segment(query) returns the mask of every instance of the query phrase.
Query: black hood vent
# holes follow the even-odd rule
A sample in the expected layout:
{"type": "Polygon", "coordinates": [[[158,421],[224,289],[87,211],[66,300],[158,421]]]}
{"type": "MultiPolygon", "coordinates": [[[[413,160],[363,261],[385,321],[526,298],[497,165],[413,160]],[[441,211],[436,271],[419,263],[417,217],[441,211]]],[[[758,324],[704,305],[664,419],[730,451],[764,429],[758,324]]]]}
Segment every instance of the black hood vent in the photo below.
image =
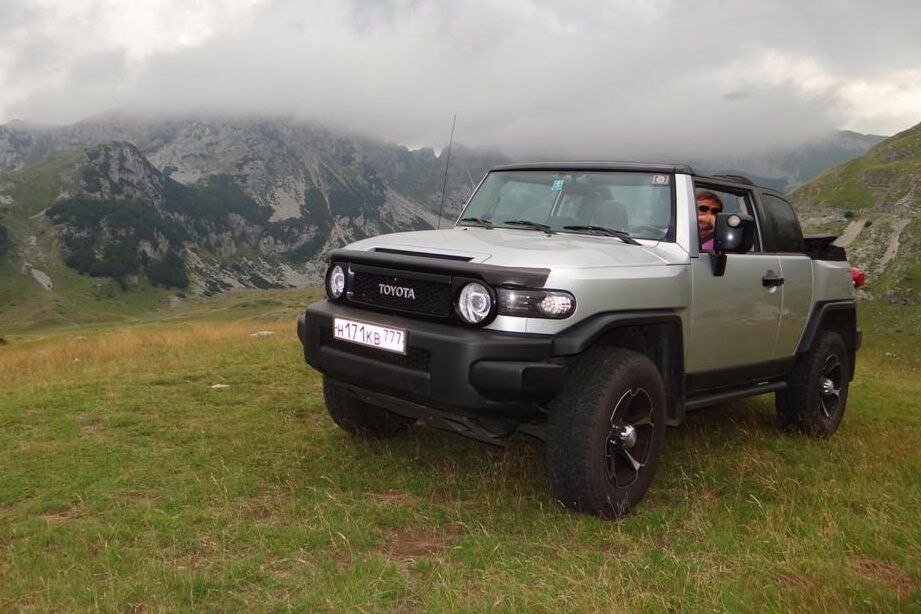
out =
{"type": "Polygon", "coordinates": [[[468,262],[472,260],[472,258],[463,256],[442,254],[438,254],[412,251],[387,248],[375,248],[371,251],[382,253],[429,258],[456,261],[468,262]]]}

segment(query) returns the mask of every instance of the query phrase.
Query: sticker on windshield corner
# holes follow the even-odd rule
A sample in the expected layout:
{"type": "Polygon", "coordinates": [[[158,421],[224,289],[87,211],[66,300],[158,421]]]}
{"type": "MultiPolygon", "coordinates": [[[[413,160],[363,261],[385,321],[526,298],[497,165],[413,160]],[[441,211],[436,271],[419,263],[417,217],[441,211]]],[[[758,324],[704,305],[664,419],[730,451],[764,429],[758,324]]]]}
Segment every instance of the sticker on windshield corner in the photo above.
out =
{"type": "Polygon", "coordinates": [[[563,189],[564,183],[564,179],[556,179],[553,183],[551,187],[552,191],[560,191],[563,189]]]}
{"type": "Polygon", "coordinates": [[[653,175],[652,180],[653,185],[669,185],[669,175],[653,175]]]}

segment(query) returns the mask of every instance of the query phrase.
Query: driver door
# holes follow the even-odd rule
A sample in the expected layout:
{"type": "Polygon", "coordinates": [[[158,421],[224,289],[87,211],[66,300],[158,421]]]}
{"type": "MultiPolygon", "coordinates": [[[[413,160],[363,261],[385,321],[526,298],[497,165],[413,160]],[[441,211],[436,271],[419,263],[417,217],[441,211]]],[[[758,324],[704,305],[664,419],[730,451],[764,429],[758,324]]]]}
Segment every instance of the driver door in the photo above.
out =
{"type": "MultiPolygon", "coordinates": [[[[719,387],[724,382],[740,381],[747,369],[757,374],[758,366],[773,360],[780,321],[782,293],[777,286],[765,286],[763,279],[780,272],[779,256],[761,252],[761,241],[757,237],[752,251],[744,254],[728,254],[724,276],[714,276],[712,266],[713,254],[702,252],[691,260],[692,289],[689,340],[686,352],[686,369],[690,382],[696,382],[701,389],[719,387]]],[[[704,189],[717,195],[723,204],[723,212],[737,212],[755,216],[754,200],[750,191],[727,186],[700,184],[695,186],[699,192],[704,189]]],[[[698,234],[693,227],[692,236],[698,234]]]]}

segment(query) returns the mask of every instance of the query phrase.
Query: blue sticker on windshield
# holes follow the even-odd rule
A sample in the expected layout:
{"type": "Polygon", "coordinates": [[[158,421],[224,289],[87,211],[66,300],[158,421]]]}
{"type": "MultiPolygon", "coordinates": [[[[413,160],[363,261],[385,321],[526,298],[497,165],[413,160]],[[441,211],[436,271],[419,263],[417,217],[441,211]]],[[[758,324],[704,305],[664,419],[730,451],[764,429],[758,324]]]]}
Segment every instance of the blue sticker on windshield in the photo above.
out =
{"type": "Polygon", "coordinates": [[[552,191],[561,191],[563,188],[564,183],[564,179],[556,179],[553,183],[551,187],[552,191]]]}

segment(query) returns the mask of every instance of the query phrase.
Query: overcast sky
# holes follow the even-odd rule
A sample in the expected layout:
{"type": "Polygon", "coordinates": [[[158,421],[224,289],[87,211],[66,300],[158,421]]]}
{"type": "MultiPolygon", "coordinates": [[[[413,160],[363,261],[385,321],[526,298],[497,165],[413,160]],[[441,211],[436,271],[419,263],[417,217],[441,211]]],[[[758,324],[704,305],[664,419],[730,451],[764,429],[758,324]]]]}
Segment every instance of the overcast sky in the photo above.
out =
{"type": "Polygon", "coordinates": [[[444,144],[454,112],[458,114],[457,140],[471,146],[495,146],[507,151],[546,151],[591,157],[595,155],[672,151],[679,157],[705,150],[750,151],[754,142],[767,149],[792,144],[836,128],[888,135],[921,122],[921,0],[835,0],[578,2],[573,0],[338,0],[0,0],[0,124],[15,118],[48,123],[70,123],[95,114],[118,110],[173,113],[202,112],[287,115],[415,146],[444,144]]]}

